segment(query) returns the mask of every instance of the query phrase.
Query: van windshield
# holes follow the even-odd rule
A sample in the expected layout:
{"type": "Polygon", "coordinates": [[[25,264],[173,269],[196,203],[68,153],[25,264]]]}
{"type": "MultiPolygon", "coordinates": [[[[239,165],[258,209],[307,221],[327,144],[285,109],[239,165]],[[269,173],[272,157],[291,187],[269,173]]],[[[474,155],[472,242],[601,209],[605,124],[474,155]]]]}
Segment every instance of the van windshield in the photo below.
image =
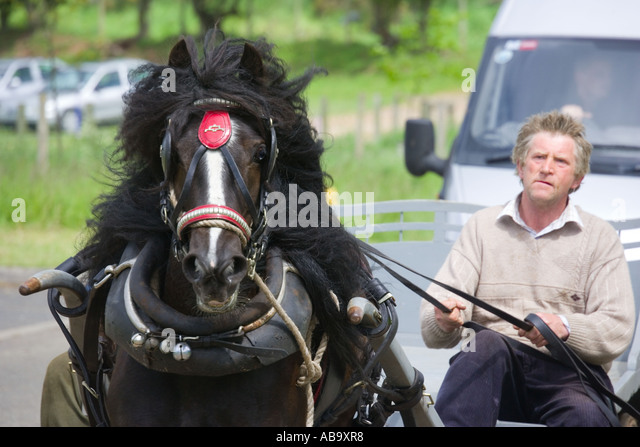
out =
{"type": "Polygon", "coordinates": [[[484,74],[477,77],[477,99],[470,124],[471,138],[464,147],[468,152],[463,161],[476,164],[497,163],[510,163],[509,155],[520,127],[530,115],[555,109],[570,113],[582,120],[585,126],[587,139],[594,145],[592,172],[601,172],[627,174],[632,171],[640,174],[640,55],[640,44],[636,42],[614,40],[558,39],[495,39],[489,42],[484,74]]]}

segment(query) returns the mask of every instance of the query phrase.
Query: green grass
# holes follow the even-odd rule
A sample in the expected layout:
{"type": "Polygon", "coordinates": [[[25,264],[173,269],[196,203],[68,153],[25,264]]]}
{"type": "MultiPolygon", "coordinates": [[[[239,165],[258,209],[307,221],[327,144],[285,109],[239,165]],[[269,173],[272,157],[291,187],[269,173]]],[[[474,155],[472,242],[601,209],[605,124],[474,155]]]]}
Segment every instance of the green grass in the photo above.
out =
{"type": "MultiPolygon", "coordinates": [[[[311,14],[309,1],[298,11],[293,0],[276,2],[252,2],[254,9],[251,19],[232,17],[225,19],[224,28],[227,36],[266,37],[276,44],[276,54],[286,61],[294,76],[313,64],[328,69],[328,76],[317,76],[307,91],[309,114],[319,113],[321,103],[327,101],[329,115],[356,112],[361,95],[379,95],[385,105],[394,99],[459,89],[462,68],[477,66],[486,34],[498,5],[491,0],[474,1],[468,15],[469,38],[464,46],[459,39],[457,24],[462,15],[454,2],[435,2],[429,21],[429,53],[417,52],[415,20],[406,8],[392,31],[405,39],[396,52],[383,48],[368,28],[366,18],[347,27],[343,23],[344,12],[334,11],[318,17],[311,14]]],[[[106,189],[104,158],[113,149],[116,127],[105,127],[77,137],[52,133],[49,142],[49,165],[45,173],[37,158],[38,137],[32,132],[17,134],[10,130],[0,128],[0,265],[51,267],[60,263],[81,245],[86,221],[90,216],[93,200],[106,189]],[[16,221],[16,199],[23,199],[25,206],[24,221],[16,221]]],[[[398,130],[364,147],[364,155],[359,158],[354,154],[355,140],[353,135],[327,140],[324,167],[334,178],[333,187],[339,192],[373,192],[376,201],[418,198],[435,198],[443,180],[431,173],[419,178],[412,177],[405,168],[402,145],[403,135],[398,130]]],[[[27,34],[17,31],[5,35],[0,44],[0,57],[12,57],[26,54],[55,55],[69,62],[105,58],[114,40],[132,37],[137,32],[135,11],[129,1],[124,8],[109,7],[102,36],[98,31],[97,7],[93,2],[67,1],[58,7],[54,28],[27,34]]],[[[198,34],[198,23],[189,3],[170,0],[154,0],[150,8],[150,35],[120,56],[142,57],[155,62],[164,62],[171,47],[182,32],[198,34]],[[181,13],[180,2],[188,5],[181,13]]],[[[15,31],[25,23],[25,14],[19,7],[11,17],[10,24],[15,31]]],[[[452,128],[449,139],[456,133],[452,128]]]]}
{"type": "Polygon", "coordinates": [[[439,176],[431,174],[418,178],[409,174],[404,165],[403,142],[403,135],[400,131],[383,136],[379,141],[365,145],[362,157],[357,157],[354,152],[355,141],[352,135],[337,139],[332,143],[328,142],[328,148],[324,158],[324,168],[334,179],[334,187],[339,193],[345,191],[352,193],[359,192],[366,198],[365,192],[373,192],[376,201],[425,198],[435,199],[443,181],[439,176]]]}
{"type": "MultiPolygon", "coordinates": [[[[0,245],[0,265],[25,266],[55,266],[74,253],[82,244],[86,219],[90,218],[92,205],[97,197],[108,190],[107,172],[104,166],[104,161],[112,149],[116,131],[115,127],[105,127],[77,137],[66,135],[52,134],[48,169],[44,173],[37,161],[37,137],[35,133],[18,134],[7,130],[0,130],[0,139],[3,143],[3,149],[0,153],[0,196],[1,200],[0,231],[3,239],[0,245]],[[15,199],[22,199],[25,213],[19,213],[20,209],[15,199]]],[[[327,151],[323,160],[323,167],[333,178],[333,186],[339,193],[348,192],[355,198],[358,192],[365,201],[369,191],[377,201],[416,198],[435,198],[442,182],[438,176],[430,174],[420,178],[413,177],[405,170],[402,149],[402,133],[396,132],[385,136],[379,142],[365,145],[363,157],[357,158],[354,152],[354,137],[350,135],[327,142],[327,151]]]]}
{"type": "Polygon", "coordinates": [[[38,160],[38,139],[35,133],[18,134],[5,129],[0,130],[1,149],[0,155],[0,229],[3,238],[0,247],[0,265],[29,266],[51,266],[60,262],[73,253],[80,243],[80,235],[91,212],[91,204],[97,196],[105,190],[106,171],[103,160],[113,147],[114,128],[105,128],[77,137],[69,135],[52,134],[49,143],[48,167],[38,160]]]}
{"type": "MultiPolygon", "coordinates": [[[[26,204],[26,223],[33,222],[45,227],[56,226],[72,228],[82,224],[88,216],[87,204],[102,190],[106,171],[103,165],[104,158],[110,151],[113,146],[114,130],[105,128],[78,137],[61,134],[52,134],[49,143],[48,167],[38,160],[38,139],[35,133],[16,134],[6,130],[0,131],[2,146],[0,153],[0,186],[3,209],[10,207],[15,199],[23,199],[26,204]]],[[[3,213],[0,217],[0,225],[4,226],[15,223],[13,213],[3,213]]]]}
{"type": "Polygon", "coordinates": [[[12,227],[2,228],[3,240],[0,246],[0,266],[25,267],[33,267],[47,269],[55,267],[71,256],[75,255],[82,245],[83,233],[81,229],[76,230],[62,227],[52,227],[44,228],[36,224],[24,223],[26,224],[16,224],[12,227]]]}

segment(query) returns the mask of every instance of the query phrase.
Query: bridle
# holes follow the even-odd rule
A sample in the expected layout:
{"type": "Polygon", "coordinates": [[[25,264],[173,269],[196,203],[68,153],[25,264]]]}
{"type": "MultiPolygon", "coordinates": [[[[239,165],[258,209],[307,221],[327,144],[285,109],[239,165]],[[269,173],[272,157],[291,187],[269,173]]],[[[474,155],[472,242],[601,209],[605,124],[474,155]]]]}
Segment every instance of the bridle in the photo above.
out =
{"type": "Polygon", "coordinates": [[[160,201],[162,219],[169,227],[173,234],[173,253],[179,261],[186,253],[184,233],[188,227],[204,226],[217,227],[232,231],[237,234],[247,251],[246,256],[252,273],[256,263],[264,254],[266,247],[266,196],[265,185],[272,177],[278,153],[276,134],[272,119],[263,114],[260,120],[269,139],[267,159],[263,170],[259,195],[259,205],[256,207],[237,165],[227,146],[232,132],[229,110],[242,109],[239,103],[219,98],[206,98],[195,101],[193,105],[206,111],[198,131],[199,145],[190,163],[179,198],[174,204],[171,199],[170,183],[172,139],[171,130],[171,115],[167,120],[167,125],[160,148],[160,155],[164,178],[162,185],[160,201]],[[220,150],[247,205],[252,221],[251,226],[239,212],[225,205],[219,204],[209,204],[199,205],[189,210],[183,210],[185,198],[188,196],[199,161],[208,150],[220,150]]]}

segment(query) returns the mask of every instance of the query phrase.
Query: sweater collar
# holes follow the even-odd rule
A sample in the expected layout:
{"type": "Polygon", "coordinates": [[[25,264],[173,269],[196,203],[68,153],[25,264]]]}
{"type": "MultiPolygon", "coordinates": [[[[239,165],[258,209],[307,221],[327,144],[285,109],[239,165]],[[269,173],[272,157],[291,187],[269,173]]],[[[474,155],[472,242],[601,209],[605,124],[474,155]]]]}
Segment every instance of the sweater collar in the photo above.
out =
{"type": "Polygon", "coordinates": [[[522,192],[518,196],[507,203],[501,212],[497,217],[498,220],[506,216],[511,217],[513,221],[530,233],[534,238],[538,238],[544,235],[561,228],[570,222],[574,222],[582,229],[584,226],[577,209],[569,197],[568,203],[563,213],[546,227],[539,232],[536,232],[527,225],[520,216],[520,215],[518,210],[522,192]]]}

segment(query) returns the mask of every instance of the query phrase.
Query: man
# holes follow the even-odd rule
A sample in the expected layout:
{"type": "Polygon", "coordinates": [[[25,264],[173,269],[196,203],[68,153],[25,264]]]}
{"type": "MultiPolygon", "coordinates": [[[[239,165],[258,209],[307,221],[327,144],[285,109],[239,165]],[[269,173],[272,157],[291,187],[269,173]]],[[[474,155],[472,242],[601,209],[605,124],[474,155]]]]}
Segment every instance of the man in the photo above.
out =
{"type": "MultiPolygon", "coordinates": [[[[458,288],[521,319],[534,312],[589,365],[606,384],[611,385],[606,373],[612,361],[626,349],[633,335],[635,315],[633,294],[623,249],[616,232],[607,222],[584,211],[571,203],[569,195],[578,189],[589,168],[591,145],[584,137],[584,126],[569,116],[556,111],[531,117],[520,130],[512,156],[524,190],[507,205],[482,209],[469,219],[437,276],[438,280],[458,288]]],[[[432,284],[428,291],[452,311],[447,315],[426,302],[421,307],[421,323],[423,339],[429,348],[453,348],[461,339],[463,322],[471,320],[487,328],[475,333],[475,349],[464,349],[453,357],[438,396],[436,409],[445,426],[494,426],[497,419],[560,426],[609,426],[609,420],[585,391],[575,371],[555,361],[544,346],[548,343],[535,327],[526,332],[432,284]]]]}
{"type": "MultiPolygon", "coordinates": [[[[591,55],[584,60],[580,60],[574,69],[573,85],[575,90],[573,97],[574,103],[564,105],[561,109],[562,113],[567,113],[583,123],[588,122],[592,124],[595,122],[602,127],[609,122],[614,108],[611,104],[606,105],[607,98],[611,96],[611,88],[613,81],[613,67],[611,62],[599,56],[591,55]]],[[[620,121],[615,119],[613,123],[620,121]]]]}

